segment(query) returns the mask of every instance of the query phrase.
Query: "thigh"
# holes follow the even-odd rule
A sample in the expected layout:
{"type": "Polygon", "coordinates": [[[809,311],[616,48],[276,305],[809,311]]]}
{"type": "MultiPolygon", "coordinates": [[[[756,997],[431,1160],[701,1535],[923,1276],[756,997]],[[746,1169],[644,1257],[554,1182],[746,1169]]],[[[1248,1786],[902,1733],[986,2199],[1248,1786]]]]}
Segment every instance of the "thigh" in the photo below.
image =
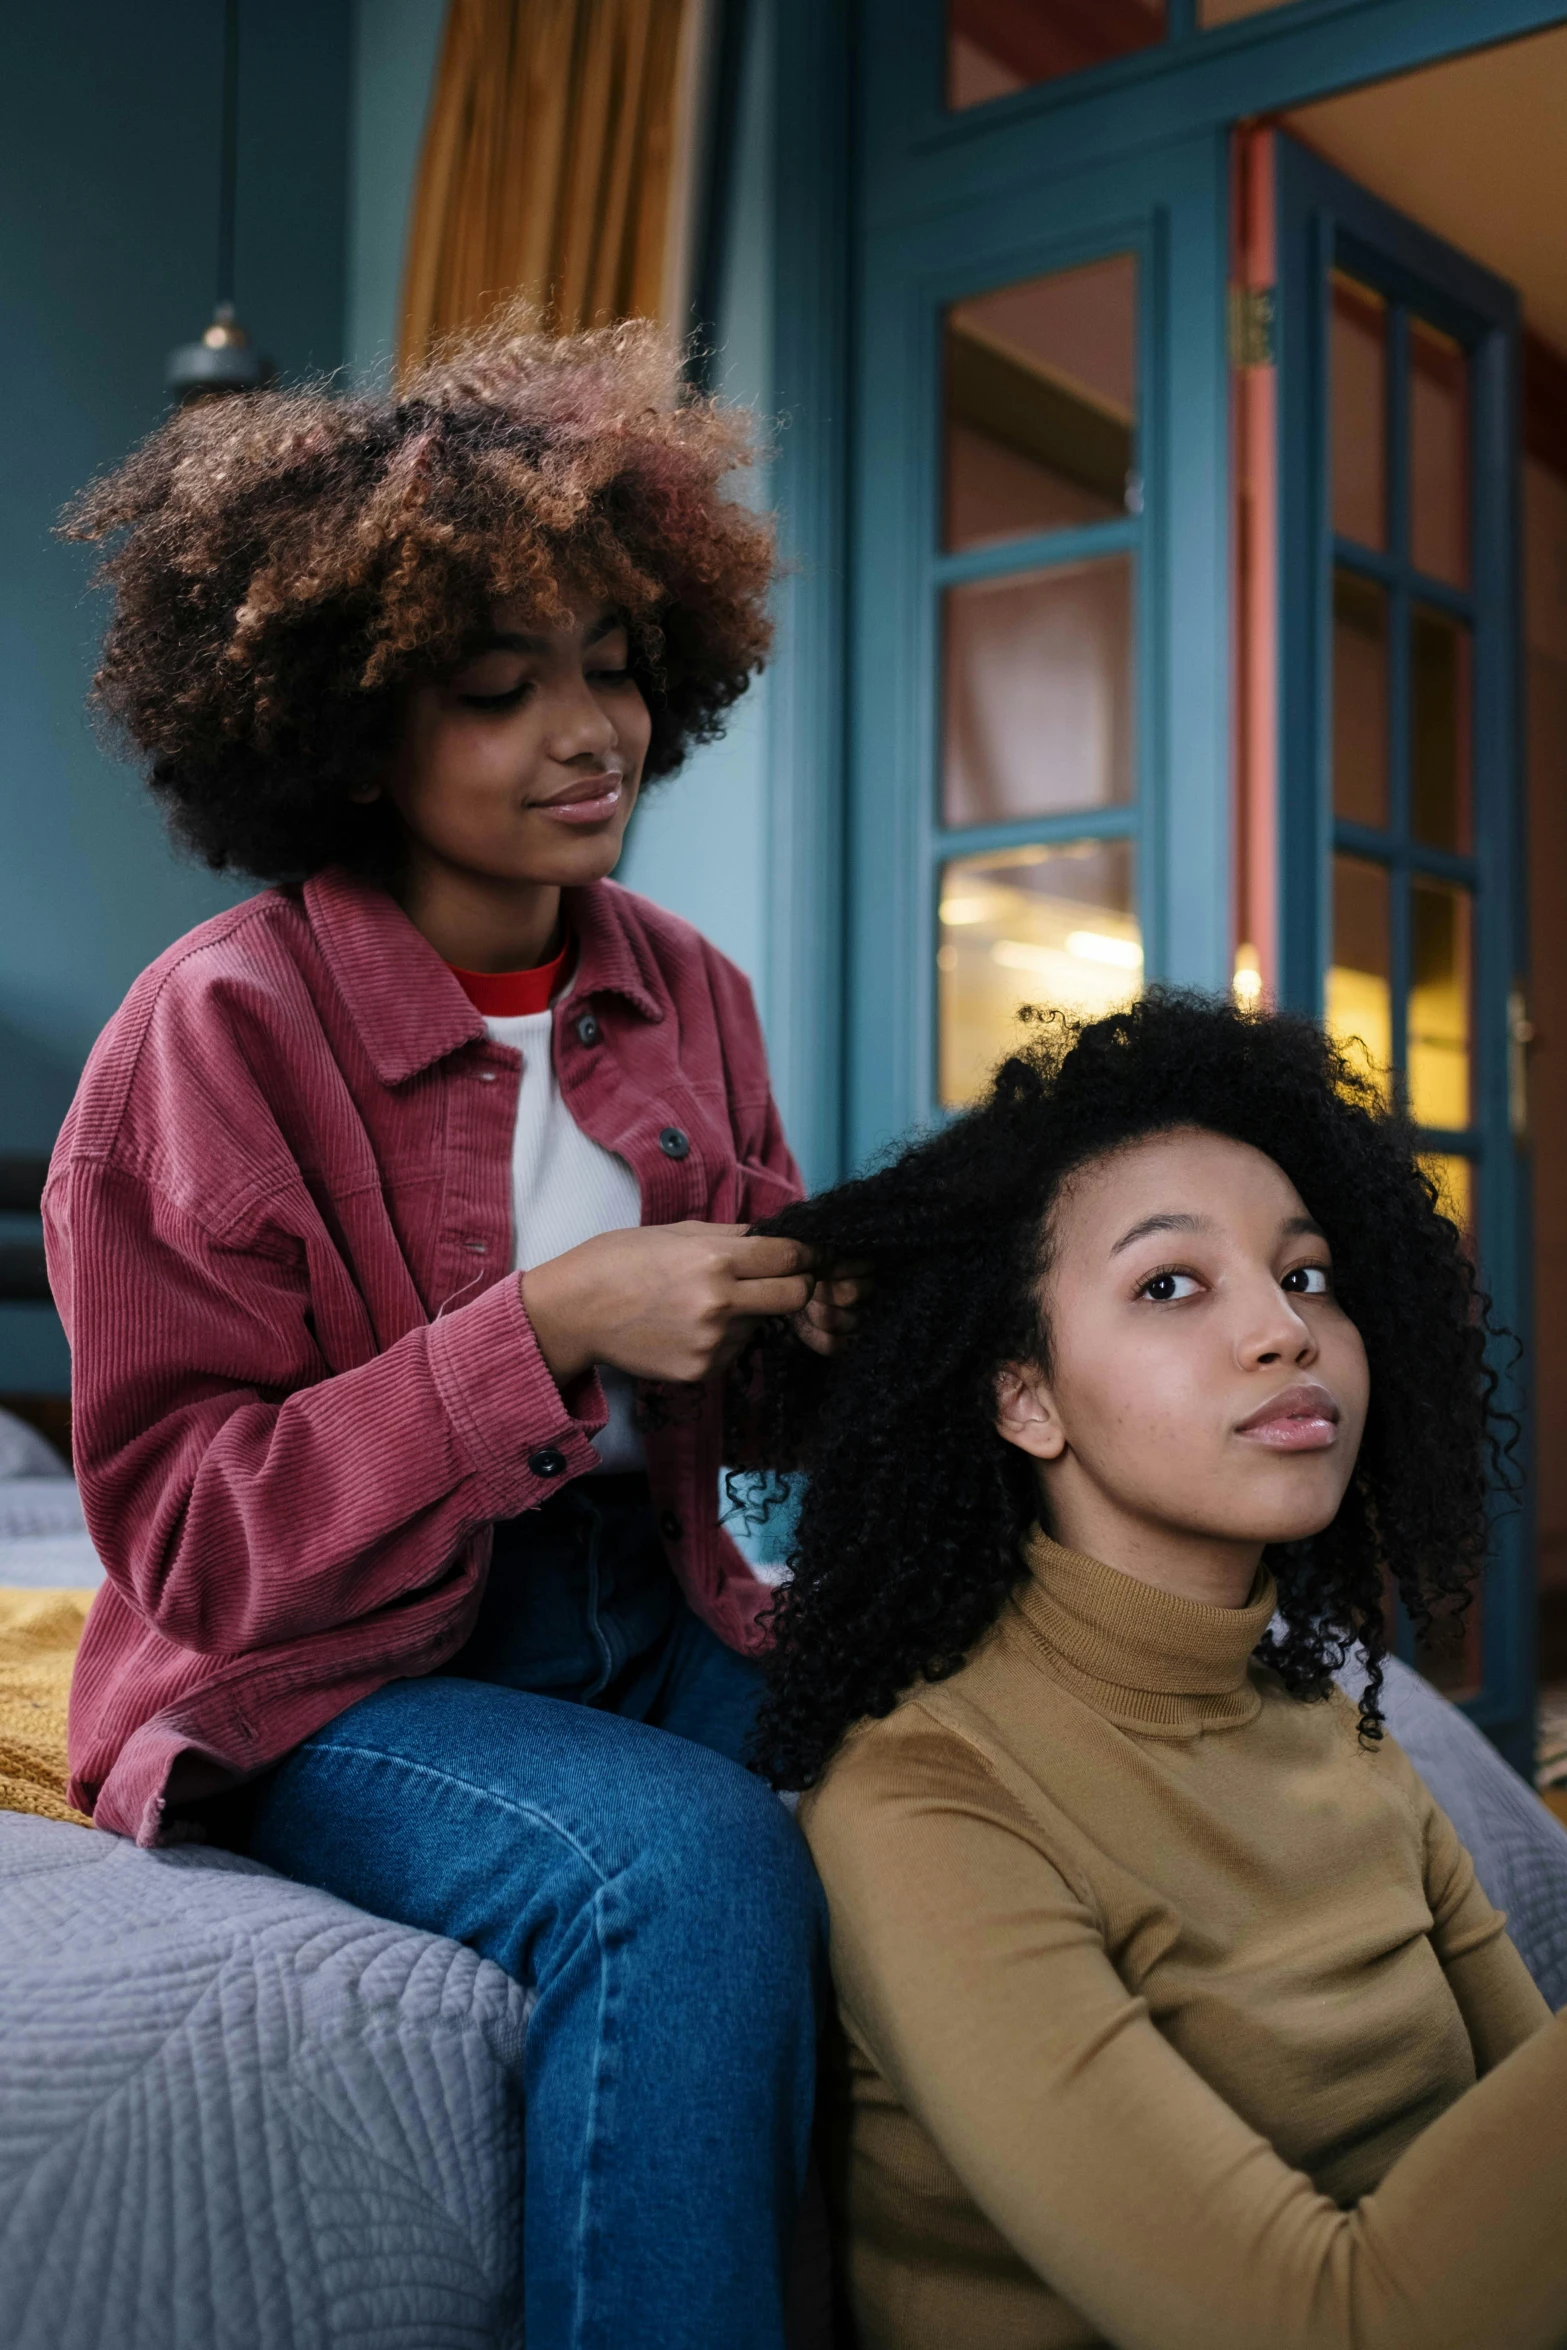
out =
{"type": "Polygon", "coordinates": [[[739,1963],[792,1911],[814,1919],[818,1897],[803,1843],[770,1791],[725,1756],[661,1729],[585,1706],[496,1685],[435,1676],[392,1684],[352,1707],[284,1761],[259,1799],[249,1847],[255,1858],[382,1915],[467,1942],[522,1980],[535,1980],[557,1960],[587,1913],[601,1914],[607,1893],[626,1917],[701,1913],[739,1963]]]}
{"type": "Polygon", "coordinates": [[[680,1738],[692,1741],[743,1764],[765,1685],[761,1664],[730,1649],[685,1605],[657,1657],[627,1683],[619,1698],[620,1710],[680,1738]]]}

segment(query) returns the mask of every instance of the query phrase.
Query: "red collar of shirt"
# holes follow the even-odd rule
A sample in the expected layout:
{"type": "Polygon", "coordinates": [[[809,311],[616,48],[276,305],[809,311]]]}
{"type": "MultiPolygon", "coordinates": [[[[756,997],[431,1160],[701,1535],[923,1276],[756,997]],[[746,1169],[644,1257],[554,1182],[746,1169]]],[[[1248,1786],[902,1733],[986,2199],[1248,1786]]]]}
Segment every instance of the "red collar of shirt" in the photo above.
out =
{"type": "MultiPolygon", "coordinates": [[[[394,1087],[484,1034],[482,1017],[438,954],[384,888],[338,869],[329,869],[306,883],[301,894],[306,917],[380,1081],[394,1087]]],[[[650,925],[660,918],[633,894],[609,879],[563,891],[563,909],[578,951],[573,994],[586,1006],[602,992],[618,995],[641,1020],[662,1023],[668,1010],[668,989],[650,925]]]]}
{"type": "Polygon", "coordinates": [[[497,973],[483,973],[447,965],[473,1005],[485,1018],[505,1018],[532,1015],[548,1010],[571,953],[573,943],[569,930],[559,951],[550,961],[530,968],[497,973]]]}

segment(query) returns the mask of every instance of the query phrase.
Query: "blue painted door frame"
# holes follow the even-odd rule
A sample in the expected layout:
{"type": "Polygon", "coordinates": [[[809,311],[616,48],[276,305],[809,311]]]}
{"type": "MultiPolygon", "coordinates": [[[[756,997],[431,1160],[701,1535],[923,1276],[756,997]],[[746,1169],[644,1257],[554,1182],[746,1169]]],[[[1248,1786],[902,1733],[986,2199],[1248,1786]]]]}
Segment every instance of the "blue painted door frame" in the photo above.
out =
{"type": "Polygon", "coordinates": [[[1212,988],[1227,984],[1230,959],[1225,284],[1225,142],[1208,134],[1137,160],[975,201],[867,236],[857,355],[858,429],[853,446],[849,861],[849,1156],[855,1162],[934,1110],[935,899],[941,858],[1052,838],[1135,837],[1147,972],[1212,988]],[[941,325],[946,304],[996,287],[1128,251],[1138,257],[1141,514],[961,555],[940,554],[941,325]],[[938,615],[941,590],[962,580],[1125,551],[1134,557],[1138,689],[1138,791],[1134,806],[947,834],[938,829],[938,615]]]}
{"type": "MultiPolygon", "coordinates": [[[[1467,1130],[1425,1135],[1430,1149],[1468,1157],[1477,1177],[1479,1259],[1498,1323],[1527,1343],[1531,1280],[1528,1157],[1520,1114],[1514,1029],[1527,961],[1520,710],[1518,301],[1513,289],[1281,135],[1276,161],[1280,492],[1279,909],[1282,999],[1319,1017],[1331,948],[1332,858],[1336,848],[1377,863],[1392,874],[1393,1036],[1402,1037],[1411,963],[1403,887],[1413,872],[1474,891],[1474,1105],[1467,1130]],[[1469,352],[1472,588],[1464,595],[1418,575],[1408,559],[1404,376],[1406,305],[1469,352]],[[1330,515],[1328,409],[1329,277],[1336,266],[1374,288],[1389,303],[1391,550],[1383,557],[1334,539],[1330,515]],[[1406,686],[1409,607],[1415,598],[1448,611],[1473,632],[1473,856],[1442,854],[1410,839],[1410,716],[1406,686]],[[1335,563],[1373,580],[1388,593],[1391,659],[1390,825],[1376,832],[1334,820],[1332,786],[1331,596],[1335,563]]],[[[1534,1649],[1532,1480],[1526,1475],[1521,1506],[1498,1519],[1482,1632],[1482,1688],[1469,1709],[1522,1770],[1532,1764],[1534,1649]]],[[[1509,1399],[1529,1430],[1525,1380],[1518,1372],[1509,1399]]],[[[1510,1348],[1502,1346],[1496,1367],[1510,1376],[1510,1348]]]]}
{"type": "MultiPolygon", "coordinates": [[[[812,1181],[827,1181],[854,1162],[853,1138],[875,1130],[878,1116],[857,1104],[845,1025],[852,926],[845,846],[859,785],[851,777],[847,707],[851,672],[864,676],[862,651],[849,629],[851,522],[863,528],[867,502],[851,479],[851,447],[866,445],[866,321],[883,255],[969,208],[1031,204],[1043,239],[1057,198],[1071,212],[1076,181],[1175,148],[1210,152],[1236,123],[1566,21],[1562,0],[1296,0],[1219,29],[1198,31],[1193,0],[1169,0],[1170,40],[1161,47],[955,115],[942,110],[942,0],[788,0],[775,8],[775,403],[785,423],[773,477],[792,568],[783,588],[779,655],[773,676],[770,1003],[797,1134],[812,1181]]],[[[1205,531],[1213,508],[1205,456],[1198,476],[1172,479],[1163,523],[1172,572],[1182,575],[1188,526],[1205,531]]],[[[1225,465],[1222,416],[1205,422],[1214,467],[1225,465]]],[[[890,675],[880,682],[890,704],[905,688],[890,675]]],[[[885,971],[889,992],[907,975],[885,971]]],[[[1194,264],[1172,253],[1172,273],[1194,264]]]]}

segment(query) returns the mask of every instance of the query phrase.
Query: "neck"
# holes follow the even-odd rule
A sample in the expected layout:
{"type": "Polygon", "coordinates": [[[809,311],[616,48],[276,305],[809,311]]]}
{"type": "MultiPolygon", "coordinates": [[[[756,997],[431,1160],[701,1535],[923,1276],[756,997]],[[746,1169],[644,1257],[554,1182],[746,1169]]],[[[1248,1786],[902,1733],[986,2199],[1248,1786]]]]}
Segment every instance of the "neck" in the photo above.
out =
{"type": "Polygon", "coordinates": [[[405,869],[398,894],[405,913],[447,963],[473,972],[490,973],[528,969],[547,961],[561,941],[561,890],[557,884],[500,879],[439,864],[415,848],[405,869]]]}
{"type": "Polygon", "coordinates": [[[1150,1585],[1209,1606],[1230,1609],[1245,1607],[1253,1591],[1264,1545],[1190,1533],[1126,1511],[1097,1492],[1065,1490],[1046,1473],[1040,1477],[1043,1524],[1058,1543],[1150,1585]]]}

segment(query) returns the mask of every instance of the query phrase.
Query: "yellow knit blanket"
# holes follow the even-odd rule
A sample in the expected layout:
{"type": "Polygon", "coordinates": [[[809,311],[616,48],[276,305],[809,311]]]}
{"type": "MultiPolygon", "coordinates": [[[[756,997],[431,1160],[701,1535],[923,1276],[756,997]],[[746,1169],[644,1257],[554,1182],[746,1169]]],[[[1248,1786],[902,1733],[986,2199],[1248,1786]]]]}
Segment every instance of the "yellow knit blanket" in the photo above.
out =
{"type": "Polygon", "coordinates": [[[75,1656],[93,1594],[91,1590],[31,1590],[0,1587],[0,1807],[89,1826],[93,1823],[67,1803],[66,1725],[68,1696],[75,1656]]]}

